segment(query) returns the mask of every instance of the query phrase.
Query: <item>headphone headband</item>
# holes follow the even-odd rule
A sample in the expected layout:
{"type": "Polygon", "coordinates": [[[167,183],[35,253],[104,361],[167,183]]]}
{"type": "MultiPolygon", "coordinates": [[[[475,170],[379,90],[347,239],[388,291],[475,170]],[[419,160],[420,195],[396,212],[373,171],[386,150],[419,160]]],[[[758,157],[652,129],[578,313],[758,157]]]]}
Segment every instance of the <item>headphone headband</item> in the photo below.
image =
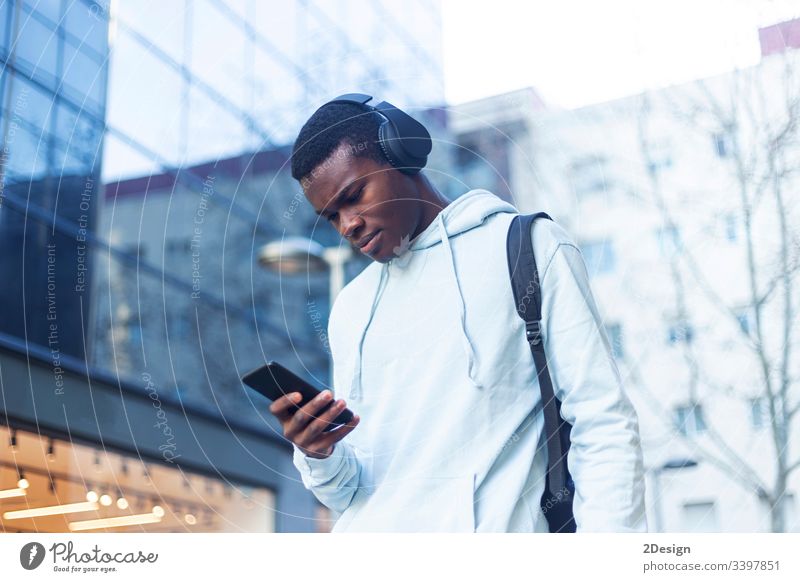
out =
{"type": "Polygon", "coordinates": [[[322,106],[334,103],[348,103],[360,105],[369,111],[377,112],[384,120],[379,127],[378,143],[388,161],[398,170],[407,174],[416,174],[427,164],[427,157],[432,148],[432,142],[430,134],[422,124],[400,109],[385,101],[378,102],[374,107],[368,103],[374,98],[370,95],[359,93],[347,93],[339,96],[322,106]]]}

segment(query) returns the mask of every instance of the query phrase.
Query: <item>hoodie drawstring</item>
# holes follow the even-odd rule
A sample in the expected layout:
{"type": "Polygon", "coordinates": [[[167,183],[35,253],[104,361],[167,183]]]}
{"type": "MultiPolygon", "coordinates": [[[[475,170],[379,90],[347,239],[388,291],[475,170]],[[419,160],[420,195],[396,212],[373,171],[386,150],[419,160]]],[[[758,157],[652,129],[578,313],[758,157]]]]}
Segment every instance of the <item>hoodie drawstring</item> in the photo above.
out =
{"type": "Polygon", "coordinates": [[[468,375],[474,387],[481,388],[478,378],[477,364],[474,346],[467,332],[466,325],[466,310],[462,292],[448,235],[444,221],[443,214],[439,213],[437,217],[442,244],[448,257],[450,269],[457,293],[461,331],[461,339],[468,356],[468,375]]]}
{"type": "Polygon", "coordinates": [[[384,263],[382,267],[379,283],[374,297],[369,316],[360,338],[356,353],[355,367],[351,387],[348,398],[349,400],[361,398],[362,393],[361,377],[362,351],[363,345],[366,333],[371,323],[384,289],[385,289],[385,283],[388,279],[388,263],[384,263]]]}
{"type": "MultiPolygon", "coordinates": [[[[459,319],[461,331],[461,339],[468,358],[468,375],[474,387],[481,388],[479,380],[478,367],[475,348],[466,328],[466,309],[447,230],[444,222],[443,213],[440,212],[437,217],[441,241],[447,256],[450,272],[455,286],[459,312],[459,319]]],[[[349,400],[360,399],[362,395],[361,371],[362,367],[362,353],[365,337],[383,293],[388,279],[388,272],[389,262],[382,265],[380,279],[373,300],[368,319],[362,333],[357,347],[353,378],[348,398],[349,400]]]]}

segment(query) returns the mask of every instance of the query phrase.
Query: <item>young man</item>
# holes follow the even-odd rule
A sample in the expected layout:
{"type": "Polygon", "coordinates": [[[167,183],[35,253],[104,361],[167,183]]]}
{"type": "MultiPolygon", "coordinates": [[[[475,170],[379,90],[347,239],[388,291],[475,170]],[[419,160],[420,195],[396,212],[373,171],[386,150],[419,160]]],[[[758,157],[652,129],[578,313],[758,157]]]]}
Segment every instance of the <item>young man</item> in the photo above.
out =
{"type": "MultiPolygon", "coordinates": [[[[329,321],[329,338],[334,366],[334,386],[337,406],[317,415],[334,398],[328,390],[293,414],[289,413],[291,394],[273,403],[269,410],[281,421],[285,436],[294,443],[294,461],[304,484],[324,505],[341,514],[332,531],[409,531],[548,532],[548,526],[540,506],[548,463],[540,392],[534,362],[513,297],[506,256],[506,236],[516,209],[485,189],[471,190],[450,203],[421,172],[407,173],[379,146],[386,119],[366,104],[334,102],[322,106],[304,125],[293,148],[292,171],[317,213],[332,223],[342,236],[375,261],[345,287],[336,300],[329,321]],[[328,434],[321,431],[346,405],[357,414],[350,423],[328,434]]],[[[552,381],[565,419],[573,425],[568,463],[576,488],[573,508],[578,531],[646,531],[642,463],[637,416],[624,392],[591,290],[581,252],[565,230],[550,220],[537,220],[531,234],[542,287],[542,327],[552,381]]]]}

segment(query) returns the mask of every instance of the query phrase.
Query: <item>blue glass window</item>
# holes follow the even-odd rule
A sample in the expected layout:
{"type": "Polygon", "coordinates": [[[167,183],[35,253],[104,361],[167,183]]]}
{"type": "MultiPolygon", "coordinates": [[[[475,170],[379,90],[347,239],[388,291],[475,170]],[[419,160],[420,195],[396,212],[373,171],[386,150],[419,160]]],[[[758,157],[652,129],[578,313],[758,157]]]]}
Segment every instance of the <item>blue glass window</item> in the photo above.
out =
{"type": "Polygon", "coordinates": [[[15,76],[12,85],[9,116],[13,119],[20,118],[35,127],[28,127],[29,131],[48,135],[51,131],[51,120],[53,116],[53,102],[52,95],[19,76],[15,76]]]}
{"type": "Polygon", "coordinates": [[[767,398],[762,396],[750,400],[750,409],[751,423],[754,429],[759,429],[764,428],[770,424],[771,415],[767,398]]]}
{"type": "MultiPolygon", "coordinates": [[[[92,3],[88,4],[74,0],[65,6],[64,26],[65,31],[75,38],[77,44],[87,48],[94,52],[101,62],[107,52],[108,25],[107,18],[107,9],[100,5],[92,3]]],[[[72,38],[67,40],[71,42],[72,38]]]]}
{"type": "Polygon", "coordinates": [[[25,0],[23,5],[26,12],[35,12],[43,16],[56,25],[61,21],[61,0],[25,0]]]}
{"type": "Polygon", "coordinates": [[[683,323],[677,323],[670,326],[668,332],[668,339],[669,343],[674,344],[681,342],[691,343],[693,339],[693,329],[691,325],[685,322],[683,323]]]}
{"type": "Polygon", "coordinates": [[[6,144],[9,150],[6,179],[10,183],[39,180],[46,176],[47,164],[47,142],[40,141],[40,135],[31,133],[22,125],[10,123],[6,135],[6,144]]]}
{"type": "Polygon", "coordinates": [[[38,19],[31,15],[22,13],[17,37],[14,43],[16,58],[25,62],[19,64],[20,69],[31,74],[32,78],[40,79],[45,84],[54,88],[54,84],[57,77],[57,66],[59,37],[56,31],[44,24],[38,19]]]}
{"type": "Polygon", "coordinates": [[[64,143],[67,147],[80,150],[91,156],[100,155],[99,146],[102,135],[102,127],[98,121],[86,111],[77,112],[71,107],[59,102],[57,106],[56,134],[64,143]]]}
{"type": "Polygon", "coordinates": [[[4,1],[0,3],[0,56],[5,57],[10,43],[8,36],[10,34],[12,14],[10,10],[10,2],[4,1]]]}
{"type": "Polygon", "coordinates": [[[56,166],[53,173],[60,176],[88,176],[92,174],[91,154],[75,148],[68,148],[56,147],[55,162],[56,166]]]}
{"type": "Polygon", "coordinates": [[[727,240],[732,242],[737,240],[737,221],[735,213],[729,213],[725,215],[725,231],[727,240]]]}
{"type": "Polygon", "coordinates": [[[105,92],[105,68],[85,53],[77,49],[69,43],[65,43],[64,48],[63,75],[63,82],[67,92],[81,104],[94,111],[98,112],[102,110],[105,92]]]}
{"type": "Polygon", "coordinates": [[[707,427],[704,418],[702,407],[699,403],[692,406],[680,406],[675,409],[675,421],[677,429],[685,435],[694,435],[706,431],[707,427]]]}

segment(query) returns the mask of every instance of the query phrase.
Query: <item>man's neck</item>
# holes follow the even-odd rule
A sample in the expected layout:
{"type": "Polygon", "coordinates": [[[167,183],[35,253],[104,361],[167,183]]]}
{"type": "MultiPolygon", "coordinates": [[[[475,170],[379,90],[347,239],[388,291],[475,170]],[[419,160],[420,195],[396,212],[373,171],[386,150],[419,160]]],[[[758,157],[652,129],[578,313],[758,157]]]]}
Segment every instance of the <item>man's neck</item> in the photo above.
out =
{"type": "Polygon", "coordinates": [[[419,224],[417,230],[412,237],[413,239],[426,229],[435,220],[438,215],[450,202],[422,173],[419,176],[421,182],[419,187],[420,195],[420,202],[422,205],[422,216],[419,224]]]}

